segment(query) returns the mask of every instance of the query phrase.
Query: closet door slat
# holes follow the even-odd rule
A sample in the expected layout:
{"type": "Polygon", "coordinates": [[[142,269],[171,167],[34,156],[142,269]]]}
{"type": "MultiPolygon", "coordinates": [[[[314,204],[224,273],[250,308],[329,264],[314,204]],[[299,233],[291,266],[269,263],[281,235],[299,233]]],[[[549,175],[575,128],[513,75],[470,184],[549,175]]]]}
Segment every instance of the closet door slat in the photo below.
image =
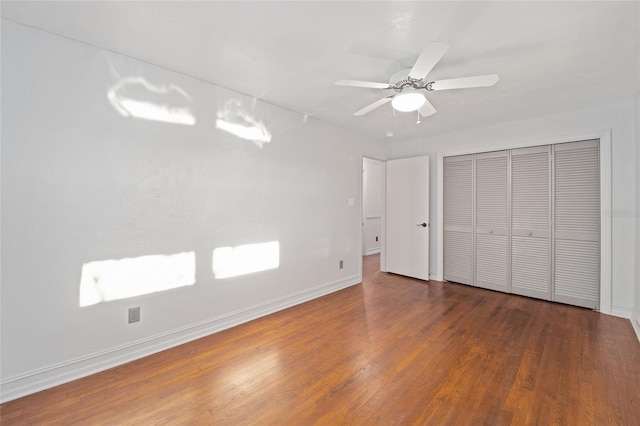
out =
{"type": "Polygon", "coordinates": [[[475,155],[475,204],[476,208],[475,217],[476,258],[475,267],[475,286],[506,292],[511,292],[510,274],[509,218],[509,150],[479,154],[475,155]]]}
{"type": "Polygon", "coordinates": [[[596,309],[599,303],[600,275],[600,238],[599,148],[597,140],[554,145],[555,170],[554,175],[554,279],[552,300],[565,303],[596,309]]]}
{"type": "Polygon", "coordinates": [[[550,146],[545,146],[528,148],[514,149],[511,153],[511,197],[512,201],[511,210],[512,217],[511,258],[511,265],[512,293],[549,300],[551,295],[551,254],[550,225],[551,221],[550,160],[550,146]]]}
{"type": "Polygon", "coordinates": [[[473,176],[472,172],[473,164],[473,155],[468,155],[444,158],[443,163],[444,186],[443,190],[444,214],[444,280],[471,285],[473,284],[473,176]]]}

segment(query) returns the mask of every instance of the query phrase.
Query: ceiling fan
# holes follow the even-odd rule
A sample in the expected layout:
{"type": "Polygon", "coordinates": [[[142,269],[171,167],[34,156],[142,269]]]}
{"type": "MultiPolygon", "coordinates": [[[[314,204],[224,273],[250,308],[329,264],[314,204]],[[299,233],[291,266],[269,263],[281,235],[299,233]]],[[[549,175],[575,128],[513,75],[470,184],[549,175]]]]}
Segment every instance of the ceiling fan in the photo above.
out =
{"type": "Polygon", "coordinates": [[[394,74],[390,79],[390,83],[382,83],[353,80],[339,80],[335,82],[336,85],[391,90],[396,92],[369,105],[354,113],[355,116],[361,116],[391,101],[394,110],[404,112],[419,111],[419,115],[425,117],[435,114],[436,110],[426,98],[422,90],[430,91],[493,86],[500,78],[495,74],[433,81],[429,82],[426,78],[428,74],[447,51],[449,47],[446,43],[432,42],[426,46],[411,69],[404,69],[394,74]]]}

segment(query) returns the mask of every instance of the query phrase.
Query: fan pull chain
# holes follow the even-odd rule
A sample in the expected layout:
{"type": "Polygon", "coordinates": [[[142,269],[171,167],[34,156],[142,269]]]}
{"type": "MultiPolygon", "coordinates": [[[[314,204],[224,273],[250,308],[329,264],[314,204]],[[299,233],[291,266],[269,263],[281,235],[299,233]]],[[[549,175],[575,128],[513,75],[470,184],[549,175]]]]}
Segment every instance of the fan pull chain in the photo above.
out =
{"type": "Polygon", "coordinates": [[[416,124],[420,124],[421,122],[420,118],[420,114],[419,111],[417,111],[418,117],[416,124]]]}

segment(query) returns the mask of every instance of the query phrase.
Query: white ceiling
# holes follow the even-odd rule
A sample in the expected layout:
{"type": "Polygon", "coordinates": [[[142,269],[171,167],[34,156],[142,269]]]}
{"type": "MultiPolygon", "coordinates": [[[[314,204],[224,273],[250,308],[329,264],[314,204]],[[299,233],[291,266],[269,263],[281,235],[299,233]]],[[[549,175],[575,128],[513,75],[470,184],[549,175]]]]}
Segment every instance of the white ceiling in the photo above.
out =
{"type": "Polygon", "coordinates": [[[631,99],[638,88],[639,26],[638,2],[234,2],[52,2],[2,2],[3,17],[169,68],[259,99],[379,138],[393,131],[395,138],[414,137],[592,107],[631,99]],[[415,113],[400,113],[394,118],[389,104],[359,118],[351,114],[388,93],[381,90],[333,86],[336,79],[352,79],[386,82],[394,72],[411,66],[428,41],[442,41],[451,47],[429,76],[431,80],[496,73],[501,77],[495,87],[433,92],[428,98],[439,112],[417,124],[415,113]]]}

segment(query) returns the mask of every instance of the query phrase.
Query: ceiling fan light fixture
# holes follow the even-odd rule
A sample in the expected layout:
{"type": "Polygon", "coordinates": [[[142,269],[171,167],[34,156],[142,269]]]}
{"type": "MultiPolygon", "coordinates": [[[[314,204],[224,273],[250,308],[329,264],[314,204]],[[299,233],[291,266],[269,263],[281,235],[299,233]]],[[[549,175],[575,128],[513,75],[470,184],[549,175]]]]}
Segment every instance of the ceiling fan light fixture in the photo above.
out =
{"type": "Polygon", "coordinates": [[[394,97],[392,101],[392,105],[394,109],[403,112],[410,112],[418,110],[421,106],[425,104],[426,100],[425,96],[421,93],[414,90],[407,90],[407,89],[394,97]]]}
{"type": "Polygon", "coordinates": [[[430,42],[423,50],[411,69],[401,69],[391,76],[389,84],[384,83],[354,80],[336,80],[335,85],[390,90],[396,92],[376,101],[355,112],[353,116],[362,116],[381,106],[390,102],[392,106],[392,113],[395,118],[396,111],[407,112],[418,112],[418,124],[421,117],[427,117],[435,114],[436,110],[426,98],[424,90],[431,92],[433,91],[494,86],[500,78],[496,74],[475,76],[432,81],[428,80],[427,77],[433,68],[446,52],[449,46],[444,43],[430,42]]]}

